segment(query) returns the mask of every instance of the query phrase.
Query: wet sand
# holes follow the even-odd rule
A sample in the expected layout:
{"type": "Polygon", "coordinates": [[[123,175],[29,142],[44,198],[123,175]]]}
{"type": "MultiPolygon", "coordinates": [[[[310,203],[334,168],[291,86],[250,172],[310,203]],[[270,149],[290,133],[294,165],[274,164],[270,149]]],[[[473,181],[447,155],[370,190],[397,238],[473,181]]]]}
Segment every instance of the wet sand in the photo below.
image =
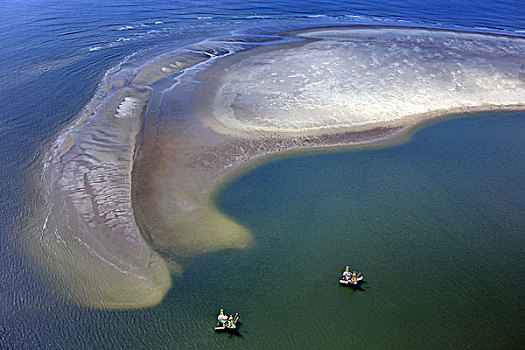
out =
{"type": "Polygon", "coordinates": [[[51,267],[57,278],[66,284],[67,293],[80,303],[93,307],[116,308],[142,307],[154,305],[160,301],[170,285],[169,273],[162,258],[149,247],[136,225],[131,204],[131,174],[136,138],[145,114],[150,91],[146,89],[122,88],[109,98],[97,113],[97,118],[92,118],[78,127],[70,129],[56,146],[46,163],[44,174],[47,187],[47,201],[52,204],[43,226],[44,247],[48,252],[51,267]]]}
{"type": "MultiPolygon", "coordinates": [[[[396,136],[400,139],[424,121],[464,113],[495,110],[525,110],[525,102],[504,104],[484,103],[480,105],[457,106],[362,123],[315,127],[291,131],[289,125],[281,131],[274,127],[270,130],[263,128],[241,129],[216,118],[215,102],[218,95],[218,87],[225,69],[253,56],[300,48],[319,39],[308,39],[299,43],[278,44],[245,51],[218,61],[199,77],[203,82],[196,91],[191,91],[191,103],[184,107],[178,104],[182,92],[172,89],[155,103],[152,93],[163,79],[188,67],[205,62],[209,56],[205,54],[189,54],[162,58],[149,63],[130,81],[113,85],[101,104],[84,113],[84,121],[69,129],[54,149],[46,165],[46,182],[50,186],[48,200],[53,205],[43,228],[46,246],[52,261],[50,266],[63,266],[56,272],[72,289],[73,299],[82,304],[103,308],[133,308],[154,305],[161,301],[170,286],[169,266],[172,273],[181,273],[184,261],[200,254],[225,249],[239,249],[249,247],[255,241],[248,230],[219,211],[214,204],[214,192],[232,177],[271,157],[307,150],[373,145],[391,142],[396,136]],[[155,111],[161,109],[165,115],[155,117],[155,111]]],[[[237,115],[242,115],[243,110],[236,110],[237,115]]]]}

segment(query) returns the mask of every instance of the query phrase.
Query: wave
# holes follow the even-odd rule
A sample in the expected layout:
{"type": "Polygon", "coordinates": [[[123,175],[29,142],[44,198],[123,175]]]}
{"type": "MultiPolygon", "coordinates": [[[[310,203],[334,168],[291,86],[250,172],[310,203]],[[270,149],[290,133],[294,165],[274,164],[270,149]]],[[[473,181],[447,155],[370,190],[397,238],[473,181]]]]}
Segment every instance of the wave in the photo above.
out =
{"type": "MultiPolygon", "coordinates": [[[[421,21],[413,21],[406,19],[349,13],[345,14],[311,14],[303,15],[255,14],[251,15],[226,17],[218,16],[198,16],[193,18],[198,26],[198,22],[205,20],[207,25],[227,26],[240,27],[237,31],[255,29],[259,27],[271,27],[270,33],[274,33],[280,30],[290,30],[308,27],[367,25],[385,25],[413,27],[419,27],[450,30],[475,31],[490,34],[501,34],[521,36],[523,29],[500,28],[485,26],[479,26],[469,27],[457,25],[444,24],[439,22],[421,21]]],[[[129,32],[128,36],[122,36],[87,48],[89,52],[94,52],[132,44],[136,42],[144,42],[151,39],[157,39],[161,37],[167,37],[180,38],[186,29],[193,27],[192,19],[188,18],[181,22],[174,22],[158,21],[144,22],[138,25],[134,24],[123,25],[110,28],[109,31],[124,32],[129,32]],[[162,29],[152,29],[140,32],[140,28],[148,28],[163,25],[162,29]],[[180,27],[184,24],[187,28],[180,27]]]]}
{"type": "Polygon", "coordinates": [[[115,30],[117,30],[118,31],[129,30],[133,30],[136,28],[133,26],[127,25],[122,27],[121,27],[115,30]]]}

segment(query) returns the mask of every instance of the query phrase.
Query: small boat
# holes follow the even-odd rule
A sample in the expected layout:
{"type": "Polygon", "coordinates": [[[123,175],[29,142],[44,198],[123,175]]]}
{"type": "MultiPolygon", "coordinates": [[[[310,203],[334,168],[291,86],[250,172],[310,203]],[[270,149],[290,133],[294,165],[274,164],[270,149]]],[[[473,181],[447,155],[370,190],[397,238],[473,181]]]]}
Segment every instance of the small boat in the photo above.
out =
{"type": "Polygon", "coordinates": [[[214,328],[215,332],[219,332],[223,331],[233,333],[238,333],[239,316],[237,312],[234,317],[230,316],[230,318],[226,319],[221,319],[217,322],[217,326],[214,328]]]}
{"type": "Polygon", "coordinates": [[[343,278],[339,280],[340,284],[344,285],[353,286],[358,286],[363,279],[365,277],[361,275],[361,272],[358,273],[357,274],[355,270],[352,274],[349,270],[349,266],[345,266],[347,267],[343,273],[343,278]]]}

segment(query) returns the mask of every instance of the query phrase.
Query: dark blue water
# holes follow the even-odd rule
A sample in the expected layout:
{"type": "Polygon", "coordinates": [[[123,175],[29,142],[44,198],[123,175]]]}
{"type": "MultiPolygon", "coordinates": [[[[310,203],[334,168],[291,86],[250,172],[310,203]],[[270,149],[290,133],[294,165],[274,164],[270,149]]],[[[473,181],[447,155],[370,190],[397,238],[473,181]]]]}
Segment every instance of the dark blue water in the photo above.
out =
{"type": "MultiPolygon", "coordinates": [[[[134,323],[136,315],[144,315],[163,325],[165,332],[170,332],[170,308],[163,307],[154,317],[143,311],[132,313],[90,312],[65,304],[46,287],[26,256],[22,254],[19,227],[31,217],[32,204],[39,199],[28,184],[39,173],[43,153],[55,139],[57,132],[73,118],[90,99],[107,71],[132,54],[139,61],[177,47],[200,41],[207,38],[253,28],[281,28],[304,26],[370,24],[412,25],[502,33],[521,36],[525,34],[525,8],[520,1],[427,1],[418,3],[399,1],[353,2],[323,1],[307,2],[303,1],[267,2],[263,5],[252,1],[181,1],[170,3],[158,1],[114,2],[92,1],[72,2],[62,1],[2,1],[0,15],[0,82],[0,203],[2,228],[0,234],[0,348],[16,349],[35,348],[125,348],[127,332],[114,339],[112,333],[116,324],[127,320],[125,327],[136,330],[133,344],[147,349],[149,343],[140,344],[139,335],[147,336],[152,331],[134,323]]],[[[159,340],[153,347],[169,347],[159,340]]],[[[169,345],[177,348],[176,336],[169,345]]]]}

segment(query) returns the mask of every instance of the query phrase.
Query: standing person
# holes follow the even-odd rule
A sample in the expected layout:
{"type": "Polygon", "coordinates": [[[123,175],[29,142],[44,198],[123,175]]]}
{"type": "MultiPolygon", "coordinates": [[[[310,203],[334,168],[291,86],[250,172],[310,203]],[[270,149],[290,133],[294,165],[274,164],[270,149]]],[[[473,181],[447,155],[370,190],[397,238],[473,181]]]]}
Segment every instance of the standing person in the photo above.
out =
{"type": "Polygon", "coordinates": [[[224,326],[225,324],[228,319],[229,318],[225,315],[224,314],[222,307],[220,310],[219,316],[218,314],[218,319],[219,323],[223,324],[224,326]]]}
{"type": "Polygon", "coordinates": [[[349,270],[349,266],[346,266],[346,268],[342,275],[343,279],[347,281],[351,278],[351,274],[349,270]]]}

